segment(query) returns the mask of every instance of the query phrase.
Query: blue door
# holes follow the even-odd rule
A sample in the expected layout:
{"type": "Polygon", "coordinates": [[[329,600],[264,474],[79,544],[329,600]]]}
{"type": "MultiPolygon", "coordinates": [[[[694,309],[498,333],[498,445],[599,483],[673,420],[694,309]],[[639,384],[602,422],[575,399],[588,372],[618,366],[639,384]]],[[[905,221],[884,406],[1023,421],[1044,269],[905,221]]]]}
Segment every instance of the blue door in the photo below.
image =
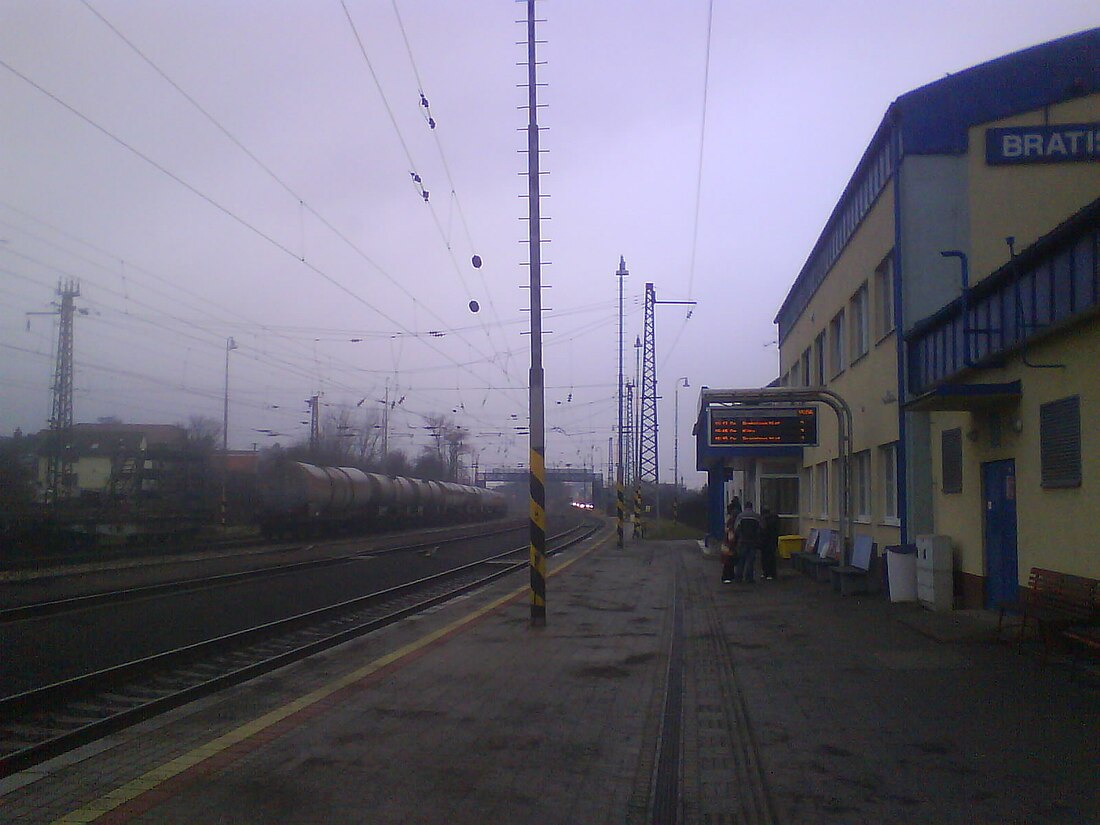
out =
{"type": "Polygon", "coordinates": [[[983,507],[983,529],[985,549],[986,608],[996,608],[1002,603],[1014,601],[1018,598],[1017,520],[1015,463],[1012,459],[982,463],[983,507]]]}

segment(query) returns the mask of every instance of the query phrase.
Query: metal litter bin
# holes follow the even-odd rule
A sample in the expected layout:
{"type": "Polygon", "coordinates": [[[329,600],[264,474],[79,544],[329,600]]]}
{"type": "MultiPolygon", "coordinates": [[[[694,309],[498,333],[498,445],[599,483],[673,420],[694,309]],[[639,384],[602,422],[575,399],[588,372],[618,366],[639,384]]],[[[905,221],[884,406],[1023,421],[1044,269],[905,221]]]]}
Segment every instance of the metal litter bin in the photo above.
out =
{"type": "Polygon", "coordinates": [[[805,538],[799,535],[786,535],[778,537],[778,554],[781,559],[790,559],[794,553],[802,552],[804,546],[805,538]]]}

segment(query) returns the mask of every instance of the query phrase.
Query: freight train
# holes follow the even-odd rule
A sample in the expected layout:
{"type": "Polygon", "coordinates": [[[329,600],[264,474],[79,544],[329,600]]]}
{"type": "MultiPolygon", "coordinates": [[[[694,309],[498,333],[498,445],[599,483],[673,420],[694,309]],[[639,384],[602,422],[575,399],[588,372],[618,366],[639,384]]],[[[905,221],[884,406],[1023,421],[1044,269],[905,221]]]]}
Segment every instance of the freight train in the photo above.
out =
{"type": "Polygon", "coordinates": [[[324,467],[296,461],[284,460],[273,463],[259,474],[259,527],[266,537],[342,532],[388,526],[482,520],[501,517],[507,512],[507,500],[501,494],[484,488],[454,483],[375,474],[348,467],[324,467]]]}

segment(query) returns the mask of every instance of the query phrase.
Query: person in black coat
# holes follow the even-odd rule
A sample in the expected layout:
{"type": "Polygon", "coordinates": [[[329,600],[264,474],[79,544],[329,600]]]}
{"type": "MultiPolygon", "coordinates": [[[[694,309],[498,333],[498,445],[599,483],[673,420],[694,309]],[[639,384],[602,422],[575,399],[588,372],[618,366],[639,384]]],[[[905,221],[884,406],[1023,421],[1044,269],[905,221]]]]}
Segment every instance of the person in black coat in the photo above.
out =
{"type": "Polygon", "coordinates": [[[780,527],[779,517],[768,508],[764,508],[762,512],[764,523],[764,531],[761,550],[761,561],[762,575],[765,580],[770,580],[775,578],[777,574],[777,556],[780,527]]]}

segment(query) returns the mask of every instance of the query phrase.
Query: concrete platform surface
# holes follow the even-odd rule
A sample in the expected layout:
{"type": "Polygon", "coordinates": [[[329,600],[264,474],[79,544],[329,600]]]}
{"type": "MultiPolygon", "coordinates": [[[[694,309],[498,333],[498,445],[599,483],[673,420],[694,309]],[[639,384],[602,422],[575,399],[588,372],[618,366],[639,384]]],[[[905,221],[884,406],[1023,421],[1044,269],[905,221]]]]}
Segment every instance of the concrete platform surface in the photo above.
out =
{"type": "Polygon", "coordinates": [[[509,581],[138,726],[0,783],[0,822],[279,823],[913,823],[1100,822],[1100,691],[1083,679],[1071,683],[1064,667],[1039,668],[1036,660],[988,637],[981,617],[954,617],[940,628],[911,605],[892,605],[880,596],[847,597],[789,572],[754,585],[722,585],[718,559],[704,556],[695,542],[631,541],[623,552],[605,538],[552,563],[546,628],[531,629],[524,582],[509,581]]]}

